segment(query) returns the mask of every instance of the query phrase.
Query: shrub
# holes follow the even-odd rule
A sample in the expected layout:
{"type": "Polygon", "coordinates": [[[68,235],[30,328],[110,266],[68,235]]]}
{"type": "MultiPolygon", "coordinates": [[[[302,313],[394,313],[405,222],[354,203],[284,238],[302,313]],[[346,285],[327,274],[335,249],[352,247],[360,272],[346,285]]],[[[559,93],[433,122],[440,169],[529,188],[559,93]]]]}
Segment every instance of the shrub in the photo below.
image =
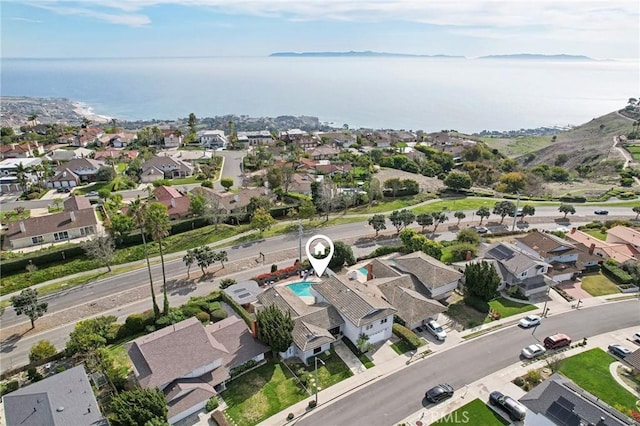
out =
{"type": "Polygon", "coordinates": [[[519,376],[514,379],[513,383],[518,386],[521,387],[524,385],[525,381],[522,377],[519,376]]]}
{"type": "Polygon", "coordinates": [[[287,417],[287,421],[289,421],[293,420],[294,416],[295,417],[293,413],[289,412],[291,413],[288,413],[287,417]]]}
{"type": "Polygon", "coordinates": [[[194,305],[189,303],[187,304],[182,306],[180,309],[185,318],[189,318],[192,317],[197,316],[198,313],[202,312],[202,310],[200,306],[194,305]]]}
{"type": "Polygon", "coordinates": [[[60,373],[66,371],[66,367],[64,365],[60,365],[56,367],[55,370],[56,373],[60,373]]]}
{"type": "Polygon", "coordinates": [[[317,403],[315,400],[310,400],[308,404],[308,408],[310,408],[311,409],[316,407],[317,403]]]}
{"type": "Polygon", "coordinates": [[[0,386],[0,396],[16,391],[19,387],[19,382],[15,380],[13,380],[1,385],[0,386]]]}
{"type": "Polygon", "coordinates": [[[125,325],[127,329],[130,334],[136,334],[144,331],[145,326],[144,322],[144,318],[143,314],[135,313],[126,318],[125,325]]]}
{"type": "Polygon", "coordinates": [[[27,375],[29,380],[33,382],[38,382],[36,381],[42,380],[43,376],[39,373],[35,367],[29,367],[27,371],[27,375]]]}
{"type": "Polygon", "coordinates": [[[223,301],[231,307],[245,322],[247,326],[251,327],[253,322],[253,316],[248,312],[240,305],[234,300],[223,292],[219,293],[223,301]]]}
{"type": "Polygon", "coordinates": [[[224,309],[218,309],[213,311],[212,311],[210,315],[210,320],[214,322],[220,321],[221,320],[227,318],[228,314],[227,313],[224,309]]]}
{"type": "Polygon", "coordinates": [[[477,297],[470,295],[465,295],[464,299],[464,303],[482,313],[489,313],[490,309],[489,304],[485,301],[477,297]]]}
{"type": "Polygon", "coordinates": [[[31,363],[37,362],[48,358],[56,354],[57,352],[56,348],[49,341],[45,340],[41,340],[32,346],[29,355],[29,359],[31,363]]]}
{"type": "Polygon", "coordinates": [[[214,186],[214,185],[213,181],[209,180],[204,180],[203,182],[202,180],[201,186],[209,188],[213,188],[214,186]]]}
{"type": "Polygon", "coordinates": [[[534,384],[537,384],[541,382],[541,375],[539,371],[535,369],[530,369],[526,374],[526,380],[534,384]]]}
{"type": "Polygon", "coordinates": [[[214,396],[207,401],[205,408],[208,412],[215,410],[219,405],[219,403],[216,397],[214,396]]]}
{"type": "Polygon", "coordinates": [[[212,302],[208,304],[206,310],[207,312],[211,313],[217,310],[222,309],[220,302],[212,302]]]}
{"type": "Polygon", "coordinates": [[[615,264],[610,262],[604,262],[602,265],[602,269],[605,274],[611,277],[616,281],[621,284],[628,284],[632,282],[633,278],[630,274],[625,271],[615,264]]]}
{"type": "Polygon", "coordinates": [[[209,322],[210,322],[210,317],[209,313],[202,311],[200,311],[195,315],[198,320],[202,323],[205,324],[209,322]]]}
{"type": "Polygon", "coordinates": [[[272,264],[271,267],[271,273],[273,273],[277,271],[278,269],[278,268],[277,264],[272,264]]]}
{"type": "Polygon", "coordinates": [[[232,278],[225,278],[221,280],[219,285],[220,287],[220,289],[225,289],[237,283],[237,280],[232,278]]]}
{"type": "Polygon", "coordinates": [[[422,339],[406,327],[396,323],[393,323],[393,333],[405,341],[408,345],[412,347],[412,349],[416,349],[424,344],[423,343],[422,339]]]}

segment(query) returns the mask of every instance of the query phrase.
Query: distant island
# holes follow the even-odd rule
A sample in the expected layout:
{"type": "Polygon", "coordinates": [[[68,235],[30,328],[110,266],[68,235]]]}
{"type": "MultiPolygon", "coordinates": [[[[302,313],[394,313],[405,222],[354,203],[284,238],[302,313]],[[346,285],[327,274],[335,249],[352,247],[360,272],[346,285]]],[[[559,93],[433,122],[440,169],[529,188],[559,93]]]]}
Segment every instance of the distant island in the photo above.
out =
{"type": "Polygon", "coordinates": [[[595,59],[586,56],[580,55],[575,55],[559,54],[555,55],[533,54],[508,54],[504,55],[491,55],[478,57],[477,59],[509,59],[532,60],[549,60],[572,61],[594,61],[595,59]]]}
{"type": "Polygon", "coordinates": [[[466,58],[463,56],[439,55],[428,55],[408,54],[384,52],[362,51],[350,51],[346,52],[302,52],[298,53],[294,52],[278,52],[268,55],[271,57],[409,57],[432,58],[466,58]]]}

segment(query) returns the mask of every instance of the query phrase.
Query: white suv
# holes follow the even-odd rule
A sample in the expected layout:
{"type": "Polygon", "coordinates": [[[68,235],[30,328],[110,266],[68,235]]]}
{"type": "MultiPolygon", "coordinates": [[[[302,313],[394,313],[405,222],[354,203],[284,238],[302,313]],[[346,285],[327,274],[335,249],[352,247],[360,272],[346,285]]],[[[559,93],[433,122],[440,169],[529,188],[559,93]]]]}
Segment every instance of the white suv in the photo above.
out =
{"type": "Polygon", "coordinates": [[[441,325],[434,320],[428,320],[425,325],[427,329],[437,340],[444,341],[447,335],[446,332],[441,325]]]}

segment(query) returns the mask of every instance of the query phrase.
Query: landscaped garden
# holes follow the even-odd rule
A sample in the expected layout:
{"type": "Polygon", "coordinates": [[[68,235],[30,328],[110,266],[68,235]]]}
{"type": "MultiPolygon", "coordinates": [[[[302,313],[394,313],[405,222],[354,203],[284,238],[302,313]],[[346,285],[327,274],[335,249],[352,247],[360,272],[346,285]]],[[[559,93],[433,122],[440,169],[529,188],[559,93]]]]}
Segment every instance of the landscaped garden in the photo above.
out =
{"type": "Polygon", "coordinates": [[[510,423],[493,410],[482,401],[479,399],[475,399],[431,424],[438,425],[452,425],[469,424],[487,426],[498,426],[507,425],[510,423]]]}
{"type": "MultiPolygon", "coordinates": [[[[315,390],[313,384],[314,376],[314,362],[311,358],[307,365],[288,362],[289,369],[281,363],[270,362],[241,376],[241,379],[235,380],[227,384],[227,390],[222,393],[222,397],[228,406],[226,413],[237,426],[247,426],[254,425],[298,402],[307,399],[314,400],[315,390]],[[291,370],[299,377],[300,382],[292,375],[291,370]],[[302,387],[303,383],[309,392],[302,387]]],[[[325,364],[318,362],[317,374],[320,389],[325,389],[351,376],[351,372],[335,353],[331,352],[328,356],[324,354],[319,357],[325,364]]]]}
{"type": "Polygon", "coordinates": [[[600,296],[619,293],[618,286],[609,278],[601,272],[594,274],[590,274],[582,276],[582,281],[581,288],[593,296],[600,296]]]}

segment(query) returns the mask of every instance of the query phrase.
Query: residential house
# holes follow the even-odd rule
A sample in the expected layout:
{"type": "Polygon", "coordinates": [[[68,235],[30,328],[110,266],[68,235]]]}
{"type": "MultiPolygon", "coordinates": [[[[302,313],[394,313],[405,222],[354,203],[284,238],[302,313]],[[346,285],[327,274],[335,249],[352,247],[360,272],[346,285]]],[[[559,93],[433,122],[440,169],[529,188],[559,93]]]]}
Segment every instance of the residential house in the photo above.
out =
{"type": "Polygon", "coordinates": [[[330,349],[331,344],[342,338],[341,331],[345,321],[333,306],[325,302],[318,302],[312,299],[305,301],[298,296],[287,286],[272,287],[257,295],[257,300],[254,311],[258,312],[267,307],[274,305],[282,312],[289,313],[294,321],[294,328],[292,332],[293,343],[285,352],[279,354],[284,358],[299,357],[305,364],[309,358],[330,349]]]}
{"type": "Polygon", "coordinates": [[[56,149],[50,152],[47,156],[51,161],[62,162],[66,162],[78,158],[92,158],[94,151],[83,147],[72,150],[64,149],[56,149]]]}
{"type": "Polygon", "coordinates": [[[162,130],[163,136],[163,143],[165,148],[174,148],[182,146],[183,142],[183,136],[180,131],[170,129],[168,130],[162,130]]]}
{"type": "MultiPolygon", "coordinates": [[[[56,184],[56,182],[60,182],[61,175],[70,171],[78,177],[77,185],[81,182],[90,182],[95,181],[96,175],[100,167],[104,166],[104,163],[93,159],[83,158],[77,158],[71,160],[57,168],[54,177],[47,182],[47,187],[51,188],[55,188],[66,185],[56,184]]],[[[68,185],[72,187],[76,185],[68,185]]]]}
{"type": "Polygon", "coordinates": [[[459,271],[420,251],[418,251],[391,259],[390,262],[395,268],[405,273],[410,274],[419,280],[425,288],[430,298],[438,300],[443,300],[450,296],[457,287],[463,276],[459,271]]]}
{"type": "Polygon", "coordinates": [[[507,289],[513,286],[518,286],[521,292],[527,297],[548,291],[549,286],[555,285],[555,282],[548,278],[546,274],[551,267],[550,264],[542,260],[537,256],[531,254],[527,251],[522,250],[513,244],[504,242],[490,244],[483,255],[472,261],[474,262],[487,261],[495,266],[501,280],[498,290],[507,289]]]}
{"type": "Polygon", "coordinates": [[[310,155],[312,159],[317,161],[320,160],[326,160],[336,158],[340,153],[340,149],[334,147],[329,145],[319,145],[310,151],[310,155]]]}
{"type": "Polygon", "coordinates": [[[137,138],[137,134],[133,133],[119,133],[112,136],[109,142],[109,144],[115,148],[124,148],[134,142],[137,138]]]}
{"type": "Polygon", "coordinates": [[[261,362],[269,348],[254,338],[244,322],[236,316],[232,316],[206,327],[193,317],[139,338],[125,345],[126,350],[132,362],[135,377],[139,385],[144,388],[158,388],[164,393],[168,407],[168,423],[173,424],[202,409],[209,399],[225,389],[225,383],[231,379],[231,370],[241,366],[250,361],[261,362]]]}
{"type": "Polygon", "coordinates": [[[218,148],[225,148],[229,143],[228,139],[223,130],[205,130],[197,133],[197,137],[199,140],[201,145],[207,148],[213,149],[218,148]]]}
{"type": "Polygon", "coordinates": [[[33,170],[33,168],[42,164],[42,158],[8,158],[0,161],[0,192],[3,193],[19,192],[24,190],[19,183],[18,174],[19,167],[22,167],[25,171],[24,177],[27,185],[36,182],[38,178],[36,173],[33,170]]]}
{"type": "Polygon", "coordinates": [[[636,249],[631,245],[623,242],[609,242],[601,240],[575,228],[572,228],[570,232],[565,236],[570,242],[580,243],[589,248],[589,252],[603,259],[608,259],[610,258],[620,263],[630,260],[640,260],[640,251],[636,249]]]}
{"type": "Polygon", "coordinates": [[[366,336],[368,343],[373,344],[389,339],[392,334],[393,315],[398,311],[387,300],[372,293],[366,292],[354,283],[342,281],[335,276],[331,276],[310,287],[311,293],[318,302],[326,302],[335,308],[344,321],[344,325],[341,330],[344,335],[355,344],[362,335],[366,336]]]}
{"type": "Polygon", "coordinates": [[[5,145],[0,145],[0,159],[21,158],[33,158],[44,154],[44,150],[42,146],[37,142],[28,142],[19,144],[13,143],[5,145]]]}
{"type": "Polygon", "coordinates": [[[63,204],[64,208],[63,212],[37,217],[32,217],[8,223],[4,241],[5,249],[12,250],[33,246],[63,242],[79,238],[86,238],[96,233],[98,225],[96,214],[88,199],[84,197],[72,196],[65,200],[63,204]]]}
{"type": "Polygon", "coordinates": [[[331,132],[317,133],[317,136],[323,141],[327,141],[332,144],[339,148],[344,149],[348,148],[352,145],[357,144],[357,136],[354,134],[344,131],[346,132],[331,132]]]}
{"type": "Polygon", "coordinates": [[[311,185],[314,181],[313,177],[307,174],[303,173],[296,173],[293,174],[291,183],[289,187],[289,191],[306,195],[311,195],[311,185]]]}
{"type": "Polygon", "coordinates": [[[108,420],[102,415],[83,364],[81,364],[21,388],[2,397],[5,425],[10,426],[108,426],[108,420]]]}
{"type": "Polygon", "coordinates": [[[349,163],[334,163],[327,160],[321,160],[316,164],[314,169],[316,173],[321,174],[329,175],[333,177],[337,174],[346,174],[350,172],[354,167],[349,163]]]}
{"type": "Polygon", "coordinates": [[[215,206],[222,213],[226,215],[241,215],[246,214],[246,209],[252,197],[266,197],[272,200],[273,194],[264,188],[243,188],[240,192],[236,193],[225,191],[220,191],[204,187],[195,187],[190,193],[197,195],[202,195],[209,200],[211,204],[215,206]]]}
{"type": "Polygon", "coordinates": [[[252,280],[247,280],[230,286],[222,290],[225,293],[233,300],[249,312],[253,312],[253,304],[257,302],[257,298],[263,291],[259,286],[257,282],[252,280]]]}
{"type": "Polygon", "coordinates": [[[150,173],[148,173],[149,169],[158,169],[155,171],[151,171],[152,176],[158,175],[157,170],[158,171],[162,172],[163,178],[169,179],[178,178],[182,178],[192,176],[194,172],[194,167],[191,165],[181,160],[167,156],[155,156],[142,164],[141,169],[143,182],[153,182],[153,180],[149,180],[150,173]]]}
{"type": "Polygon", "coordinates": [[[538,257],[545,262],[550,264],[551,268],[547,271],[547,275],[552,278],[555,282],[561,282],[575,279],[580,275],[588,268],[597,268],[600,258],[590,253],[588,248],[581,244],[575,242],[575,244],[549,233],[543,233],[538,231],[534,231],[527,234],[526,236],[516,239],[515,245],[519,248],[533,255],[538,257]]]}
{"type": "Polygon", "coordinates": [[[139,157],[139,152],[134,150],[127,150],[119,149],[109,148],[105,150],[96,151],[93,157],[96,160],[105,161],[108,157],[117,161],[126,161],[135,159],[139,157]]]}
{"type": "Polygon", "coordinates": [[[312,151],[321,144],[318,138],[310,135],[306,135],[301,137],[296,138],[293,142],[301,149],[305,151],[312,151]]]}
{"type": "Polygon", "coordinates": [[[52,188],[73,188],[80,185],[81,183],[80,177],[69,169],[67,168],[62,168],[51,178],[47,182],[47,187],[52,188]]]}
{"type": "Polygon", "coordinates": [[[161,185],[156,188],[154,192],[156,200],[166,206],[168,210],[169,219],[173,220],[185,217],[191,215],[190,206],[190,198],[173,187],[161,185]]]}
{"type": "Polygon", "coordinates": [[[252,147],[266,145],[273,145],[275,142],[270,132],[266,130],[258,131],[238,132],[237,137],[238,141],[242,143],[243,145],[247,145],[252,147]]]}
{"type": "Polygon", "coordinates": [[[282,131],[279,135],[280,139],[287,143],[294,142],[299,139],[309,136],[309,133],[300,129],[288,129],[290,130],[282,131]]]}
{"type": "Polygon", "coordinates": [[[584,390],[570,380],[556,373],[535,387],[518,400],[530,411],[527,415],[527,424],[546,425],[572,425],[579,426],[583,425],[606,426],[630,426],[638,424],[620,412],[584,390]]]}
{"type": "Polygon", "coordinates": [[[618,225],[609,229],[606,234],[606,242],[612,244],[625,244],[637,252],[640,252],[640,231],[636,229],[625,226],[618,225]]]}

